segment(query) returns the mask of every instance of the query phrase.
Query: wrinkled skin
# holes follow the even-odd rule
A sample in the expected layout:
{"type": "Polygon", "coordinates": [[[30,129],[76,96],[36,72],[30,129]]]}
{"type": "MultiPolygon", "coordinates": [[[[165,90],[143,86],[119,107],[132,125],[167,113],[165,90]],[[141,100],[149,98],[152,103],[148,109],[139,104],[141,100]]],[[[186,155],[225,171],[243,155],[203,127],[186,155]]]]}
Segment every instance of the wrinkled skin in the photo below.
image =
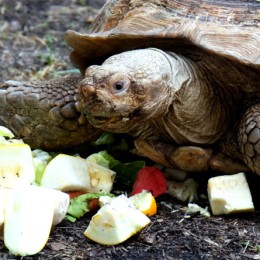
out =
{"type": "Polygon", "coordinates": [[[169,55],[157,49],[147,49],[128,52],[114,56],[105,61],[101,66],[92,66],[87,69],[85,75],[85,79],[79,84],[79,90],[81,97],[82,112],[86,116],[90,123],[97,127],[107,131],[118,132],[129,132],[142,138],[172,140],[179,144],[210,144],[216,142],[226,130],[225,126],[222,130],[223,120],[226,122],[225,114],[221,114],[221,105],[216,102],[209,99],[208,95],[213,94],[211,90],[207,89],[206,82],[199,82],[198,75],[194,75],[193,69],[194,64],[182,57],[173,54],[169,55]],[[214,110],[214,117],[210,117],[211,110],[214,110]],[[207,111],[204,107],[208,107],[207,111]],[[203,95],[200,94],[204,91],[203,95]]]}
{"type": "MultiPolygon", "coordinates": [[[[173,90],[168,87],[171,83],[171,64],[167,62],[167,58],[161,51],[150,50],[144,63],[139,61],[140,52],[141,51],[127,52],[117,56],[113,56],[105,61],[102,66],[90,66],[85,73],[85,79],[79,84],[79,90],[81,97],[82,112],[93,125],[104,130],[121,133],[135,132],[140,130],[142,135],[144,130],[148,126],[147,120],[157,119],[158,117],[163,115],[171,103],[173,90]],[[165,62],[160,61],[161,57],[165,62]]],[[[180,86],[173,86],[176,90],[180,86]]]]}
{"type": "MultiPolygon", "coordinates": [[[[209,58],[200,64],[196,64],[190,60],[172,53],[166,53],[156,49],[145,49],[141,50],[131,51],[116,55],[108,59],[100,66],[90,66],[85,73],[85,78],[79,85],[79,91],[81,102],[81,110],[91,124],[106,131],[118,133],[129,133],[138,138],[152,142],[158,140],[172,143],[172,148],[176,145],[190,145],[204,147],[211,144],[219,144],[225,135],[231,136],[232,144],[228,139],[226,145],[233,146],[228,154],[234,158],[241,158],[250,169],[260,174],[260,148],[258,144],[260,139],[259,130],[260,118],[256,116],[252,116],[257,124],[251,127],[256,129],[252,146],[249,134],[245,132],[236,119],[240,112],[238,108],[242,101],[241,96],[236,92],[243,91],[243,82],[246,78],[237,67],[231,64],[229,68],[232,76],[226,84],[225,71],[220,68],[223,64],[227,65],[228,60],[217,59],[213,60],[209,58]],[[238,132],[244,135],[244,141],[237,141],[238,132]],[[213,75],[216,65],[219,69],[218,75],[213,75]],[[251,151],[247,147],[251,144],[251,151]],[[219,96],[215,95],[218,90],[219,96]]],[[[154,160],[161,163],[162,156],[147,154],[148,146],[144,151],[140,145],[140,141],[136,141],[136,145],[139,152],[144,153],[154,160]]],[[[204,170],[208,167],[205,166],[211,159],[211,165],[215,164],[210,155],[205,155],[204,170]]],[[[171,156],[164,151],[169,150],[164,145],[162,153],[168,162],[171,156]]],[[[244,100],[252,94],[248,91],[244,93],[244,100]]],[[[255,104],[255,109],[259,111],[259,104],[255,104]]],[[[191,154],[189,148],[185,155],[191,154]]],[[[173,159],[172,164],[176,165],[173,159]]]]}

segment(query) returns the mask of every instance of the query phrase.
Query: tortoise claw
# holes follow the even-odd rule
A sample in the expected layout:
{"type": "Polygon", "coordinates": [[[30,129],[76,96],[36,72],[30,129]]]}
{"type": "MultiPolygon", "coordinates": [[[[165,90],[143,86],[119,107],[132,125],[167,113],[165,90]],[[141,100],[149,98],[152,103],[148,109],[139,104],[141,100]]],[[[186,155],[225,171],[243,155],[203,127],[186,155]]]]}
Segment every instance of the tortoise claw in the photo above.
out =
{"type": "Polygon", "coordinates": [[[203,172],[212,170],[217,171],[224,173],[231,174],[239,172],[246,172],[250,169],[241,161],[232,158],[220,152],[213,153],[211,149],[207,148],[203,148],[194,146],[180,146],[178,147],[171,144],[158,141],[153,141],[141,140],[137,139],[135,142],[136,152],[138,155],[147,157],[155,162],[167,167],[172,168],[186,172],[203,172]]]}
{"type": "Polygon", "coordinates": [[[175,149],[172,145],[157,141],[146,141],[138,139],[134,141],[135,147],[136,148],[135,153],[139,155],[140,156],[147,157],[153,161],[167,167],[173,167],[173,166],[169,159],[169,155],[173,149],[175,149]]]}
{"type": "Polygon", "coordinates": [[[208,170],[208,163],[212,154],[212,150],[193,146],[185,146],[177,147],[171,144],[158,141],[149,141],[136,139],[135,141],[135,145],[138,155],[145,156],[157,163],[164,165],[164,166],[190,172],[199,172],[208,170]]]}

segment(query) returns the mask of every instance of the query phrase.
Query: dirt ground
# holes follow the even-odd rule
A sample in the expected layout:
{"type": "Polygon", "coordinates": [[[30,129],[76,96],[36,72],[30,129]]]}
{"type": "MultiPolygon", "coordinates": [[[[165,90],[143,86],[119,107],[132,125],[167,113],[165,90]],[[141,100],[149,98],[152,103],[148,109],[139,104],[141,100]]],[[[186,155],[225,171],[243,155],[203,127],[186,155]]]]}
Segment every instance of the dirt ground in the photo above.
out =
{"type": "MultiPolygon", "coordinates": [[[[74,224],[64,221],[53,229],[46,247],[38,254],[31,257],[24,257],[22,259],[128,259],[252,259],[260,259],[260,197],[257,185],[260,179],[249,175],[249,182],[252,189],[256,209],[255,213],[206,218],[198,214],[187,217],[182,210],[185,205],[166,195],[158,198],[158,214],[151,218],[152,224],[148,227],[125,242],[117,246],[106,246],[98,245],[82,235],[90,220],[90,216],[84,217],[74,224]]],[[[104,0],[25,0],[0,0],[0,83],[9,79],[17,80],[38,79],[46,79],[64,75],[76,71],[69,59],[70,50],[63,39],[63,33],[68,29],[79,31],[86,31],[97,12],[104,2],[104,0]]],[[[21,258],[9,254],[3,243],[0,240],[0,259],[19,259],[21,258]]],[[[201,199],[197,203],[204,207],[209,205],[207,201],[201,199]]],[[[201,191],[205,193],[205,188],[202,183],[201,191]]]]}

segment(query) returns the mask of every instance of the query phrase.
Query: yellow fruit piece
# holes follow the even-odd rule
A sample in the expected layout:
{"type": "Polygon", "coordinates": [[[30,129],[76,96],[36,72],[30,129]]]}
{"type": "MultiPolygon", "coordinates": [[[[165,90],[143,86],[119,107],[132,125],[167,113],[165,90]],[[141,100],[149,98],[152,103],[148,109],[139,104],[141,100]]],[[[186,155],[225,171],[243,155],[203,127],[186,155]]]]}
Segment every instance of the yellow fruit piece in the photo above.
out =
{"type": "Polygon", "coordinates": [[[90,184],[91,186],[89,192],[98,193],[98,192],[109,193],[112,189],[116,173],[115,172],[111,170],[101,166],[95,163],[89,162],[87,161],[88,170],[90,178],[90,184]]]}
{"type": "Polygon", "coordinates": [[[126,196],[122,195],[113,199],[108,203],[101,207],[99,211],[93,216],[87,229],[85,230],[84,235],[90,239],[98,243],[106,245],[115,245],[123,242],[136,233],[142,229],[150,223],[150,219],[136,208],[130,200],[126,196]]]}
{"type": "Polygon", "coordinates": [[[6,195],[5,190],[0,188],[0,240],[4,239],[3,238],[3,231],[5,216],[5,205],[6,195]]]}
{"type": "Polygon", "coordinates": [[[150,192],[143,190],[142,192],[135,195],[129,198],[137,208],[138,209],[144,214],[148,216],[152,216],[156,214],[157,212],[157,206],[156,201],[154,197],[150,192]]]}
{"type": "Polygon", "coordinates": [[[246,177],[244,173],[237,173],[239,174],[228,175],[213,177],[208,180],[208,195],[211,208],[213,215],[217,215],[234,213],[245,212],[250,212],[254,211],[254,205],[252,199],[251,193],[248,185],[246,177]]]}
{"type": "Polygon", "coordinates": [[[6,204],[5,211],[4,234],[4,242],[6,246],[12,254],[22,256],[33,255],[41,251],[47,242],[52,227],[54,211],[54,204],[52,201],[52,197],[47,195],[46,191],[43,189],[31,189],[29,185],[28,188],[19,188],[6,190],[6,204]]]}
{"type": "Polygon", "coordinates": [[[6,145],[0,145],[0,187],[11,188],[26,185],[30,185],[35,179],[35,174],[32,154],[29,146],[25,144],[8,144],[6,145]]]}
{"type": "Polygon", "coordinates": [[[60,154],[53,158],[49,163],[45,169],[41,181],[41,186],[63,191],[82,191],[86,192],[90,190],[90,179],[87,165],[86,161],[82,158],[72,156],[64,154],[60,154]]]}
{"type": "Polygon", "coordinates": [[[82,158],[68,155],[64,154],[60,154],[50,161],[46,167],[41,180],[41,186],[63,191],[68,192],[72,191],[93,192],[93,193],[100,192],[108,193],[111,191],[115,177],[115,172],[94,163],[89,162],[82,158]]]}

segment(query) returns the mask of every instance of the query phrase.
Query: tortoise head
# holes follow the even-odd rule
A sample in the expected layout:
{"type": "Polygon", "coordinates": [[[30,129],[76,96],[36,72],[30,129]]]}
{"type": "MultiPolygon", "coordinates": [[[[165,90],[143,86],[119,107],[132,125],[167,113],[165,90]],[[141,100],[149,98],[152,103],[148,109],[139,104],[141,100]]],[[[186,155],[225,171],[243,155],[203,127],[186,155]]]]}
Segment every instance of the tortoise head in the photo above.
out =
{"type": "Polygon", "coordinates": [[[162,51],[155,49],[141,49],[121,53],[110,57],[100,66],[94,65],[87,68],[85,72],[85,76],[79,85],[80,105],[82,112],[93,125],[106,131],[122,133],[131,131],[147,120],[157,117],[164,113],[167,107],[164,103],[169,101],[169,96],[173,89],[168,87],[171,79],[171,65],[166,56],[162,51]]]}

